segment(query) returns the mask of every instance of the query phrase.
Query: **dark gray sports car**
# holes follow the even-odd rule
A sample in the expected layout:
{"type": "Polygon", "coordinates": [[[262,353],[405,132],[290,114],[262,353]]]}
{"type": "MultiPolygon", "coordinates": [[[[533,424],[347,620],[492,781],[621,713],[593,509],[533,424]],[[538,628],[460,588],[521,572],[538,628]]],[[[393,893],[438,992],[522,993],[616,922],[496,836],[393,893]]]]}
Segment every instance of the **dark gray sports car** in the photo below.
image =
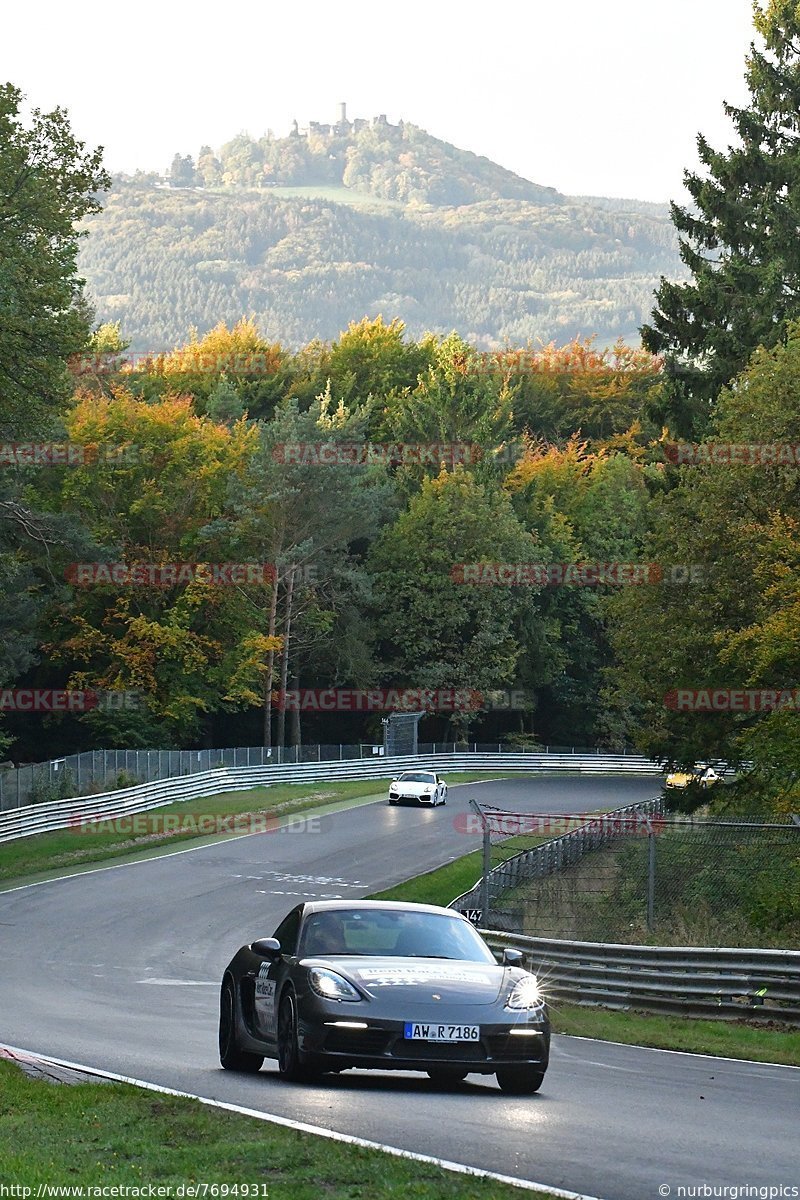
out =
{"type": "Polygon", "coordinates": [[[469,1073],[496,1074],[501,1089],[523,1095],[538,1091],[548,1065],[550,1033],[547,1011],[535,976],[521,968],[522,954],[506,949],[501,965],[469,921],[451,910],[419,904],[342,900],[302,903],[292,910],[270,938],[260,939],[241,948],[225,970],[221,990],[219,1037],[220,1061],[225,1069],[258,1072],[265,1057],[277,1058],[280,1075],[287,1080],[307,1080],[323,1072],[337,1072],[351,1067],[423,1071],[440,1082],[459,1081],[469,1073]]]}

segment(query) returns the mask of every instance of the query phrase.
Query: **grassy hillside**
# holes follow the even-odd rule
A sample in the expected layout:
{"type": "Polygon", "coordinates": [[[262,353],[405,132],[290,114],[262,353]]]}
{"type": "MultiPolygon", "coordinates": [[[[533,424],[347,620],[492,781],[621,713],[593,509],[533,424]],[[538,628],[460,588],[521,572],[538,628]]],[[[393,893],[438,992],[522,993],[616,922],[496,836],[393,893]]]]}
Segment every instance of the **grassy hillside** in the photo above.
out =
{"type": "Polygon", "coordinates": [[[233,324],[242,314],[254,315],[265,335],[294,348],[314,337],[329,339],[365,315],[403,318],[411,336],[455,330],[480,347],[570,340],[573,336],[597,334],[603,344],[622,337],[635,342],[660,274],[675,276],[680,270],[673,229],[664,215],[602,208],[586,202],[538,203],[517,199],[492,199],[464,205],[402,205],[391,197],[371,203],[363,188],[345,192],[342,184],[292,184],[293,196],[276,189],[159,189],[146,182],[119,182],[109,195],[104,212],[90,219],[80,261],[100,321],[119,320],[134,350],[168,348],[184,340],[191,325],[203,332],[223,320],[233,324]]]}

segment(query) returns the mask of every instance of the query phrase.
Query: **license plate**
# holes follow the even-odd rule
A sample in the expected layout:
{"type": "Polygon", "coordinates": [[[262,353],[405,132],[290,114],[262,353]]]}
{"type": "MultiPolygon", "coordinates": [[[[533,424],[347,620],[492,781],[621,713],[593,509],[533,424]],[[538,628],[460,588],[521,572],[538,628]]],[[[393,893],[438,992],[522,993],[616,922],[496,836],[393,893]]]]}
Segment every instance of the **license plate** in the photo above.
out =
{"type": "Polygon", "coordinates": [[[476,1025],[448,1024],[435,1024],[406,1022],[404,1026],[404,1040],[422,1040],[430,1042],[478,1042],[480,1038],[480,1027],[476,1025]]]}

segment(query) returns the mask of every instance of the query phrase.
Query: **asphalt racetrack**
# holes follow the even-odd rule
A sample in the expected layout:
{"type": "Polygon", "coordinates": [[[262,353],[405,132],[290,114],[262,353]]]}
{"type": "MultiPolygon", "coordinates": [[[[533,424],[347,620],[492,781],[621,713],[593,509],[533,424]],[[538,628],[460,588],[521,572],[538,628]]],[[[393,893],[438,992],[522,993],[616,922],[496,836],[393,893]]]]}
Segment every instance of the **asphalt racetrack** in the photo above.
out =
{"type": "Polygon", "coordinates": [[[370,804],[321,817],[310,832],[258,834],[0,893],[0,1042],[438,1157],[610,1200],[648,1200],[684,1187],[800,1186],[800,1070],[676,1054],[566,1037],[555,1037],[549,1073],[538,1096],[519,1098],[500,1093],[493,1077],[470,1076],[462,1088],[444,1091],[419,1074],[348,1072],[312,1086],[282,1084],[271,1061],[253,1078],[221,1071],[216,1050],[218,991],[222,970],[240,944],[272,933],[282,916],[302,897],[362,897],[479,847],[478,837],[462,832],[470,795],[513,810],[560,813],[615,807],[659,794],[659,778],[558,776],[451,787],[447,806],[429,809],[370,804]]]}

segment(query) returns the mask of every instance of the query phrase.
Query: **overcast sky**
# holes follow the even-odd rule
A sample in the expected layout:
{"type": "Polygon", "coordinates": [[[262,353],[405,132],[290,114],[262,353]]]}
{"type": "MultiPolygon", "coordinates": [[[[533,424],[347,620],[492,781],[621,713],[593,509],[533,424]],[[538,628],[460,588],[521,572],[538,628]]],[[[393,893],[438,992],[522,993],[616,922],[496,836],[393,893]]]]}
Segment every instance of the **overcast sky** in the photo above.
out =
{"type": "Polygon", "coordinates": [[[751,0],[405,0],[401,3],[256,0],[212,4],[204,0],[143,0],[124,6],[89,0],[73,6],[58,0],[38,0],[28,5],[5,6],[0,35],[0,79],[15,82],[38,107],[67,106],[77,134],[90,145],[103,144],[110,170],[166,169],[175,151],[195,155],[203,142],[216,147],[238,132],[286,134],[292,119],[334,121],[338,101],[347,101],[349,117],[386,113],[392,123],[401,117],[460,147],[485,155],[531,179],[564,192],[661,200],[680,196],[683,168],[694,164],[696,134],[702,130],[714,145],[728,145],[731,135],[721,104],[745,99],[744,59],[753,36],[751,0]]]}

